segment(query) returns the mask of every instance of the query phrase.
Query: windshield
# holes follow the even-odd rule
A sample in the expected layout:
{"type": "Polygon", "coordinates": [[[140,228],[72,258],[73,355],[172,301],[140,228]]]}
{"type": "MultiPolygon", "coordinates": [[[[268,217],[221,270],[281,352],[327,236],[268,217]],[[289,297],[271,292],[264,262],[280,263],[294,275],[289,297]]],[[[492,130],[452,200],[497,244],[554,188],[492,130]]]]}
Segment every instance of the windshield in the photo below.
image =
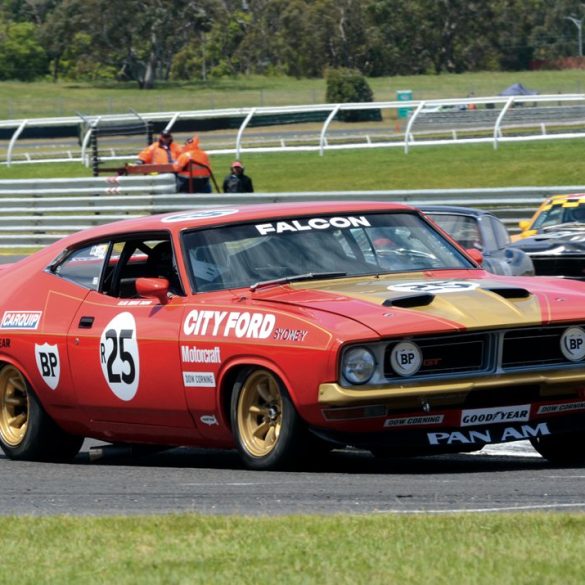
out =
{"type": "Polygon", "coordinates": [[[430,217],[443,229],[448,233],[463,247],[467,249],[474,248],[482,251],[482,240],[477,220],[475,217],[456,214],[436,213],[430,212],[426,214],[430,217]]]}
{"type": "Polygon", "coordinates": [[[570,207],[556,204],[549,209],[541,212],[530,229],[537,230],[556,225],[567,223],[585,223],[585,204],[575,205],[570,207]]]}
{"type": "Polygon", "coordinates": [[[288,218],[249,224],[239,224],[188,232],[183,235],[184,248],[194,291],[204,291],[253,286],[267,281],[283,279],[301,275],[329,278],[415,271],[433,269],[474,268],[472,264],[436,230],[414,213],[397,212],[391,213],[288,218]]]}

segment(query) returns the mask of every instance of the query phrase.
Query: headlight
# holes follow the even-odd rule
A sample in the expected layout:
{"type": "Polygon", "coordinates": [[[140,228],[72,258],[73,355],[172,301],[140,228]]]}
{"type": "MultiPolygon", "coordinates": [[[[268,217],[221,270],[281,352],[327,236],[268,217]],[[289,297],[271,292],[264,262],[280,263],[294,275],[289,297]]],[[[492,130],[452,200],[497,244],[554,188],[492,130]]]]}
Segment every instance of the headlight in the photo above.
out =
{"type": "Polygon", "coordinates": [[[374,356],[371,351],[363,347],[359,347],[348,350],[343,356],[342,371],[344,377],[353,384],[363,384],[369,381],[375,371],[376,363],[374,356]]]}

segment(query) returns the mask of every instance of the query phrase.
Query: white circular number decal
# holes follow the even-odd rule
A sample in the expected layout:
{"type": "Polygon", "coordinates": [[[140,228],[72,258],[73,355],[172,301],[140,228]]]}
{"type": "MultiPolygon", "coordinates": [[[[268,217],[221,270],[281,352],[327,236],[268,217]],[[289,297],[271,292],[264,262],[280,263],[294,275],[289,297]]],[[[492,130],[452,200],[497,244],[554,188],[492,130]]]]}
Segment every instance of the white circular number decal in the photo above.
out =
{"type": "Polygon", "coordinates": [[[390,359],[393,370],[400,376],[410,376],[415,374],[420,368],[422,364],[422,353],[419,347],[415,343],[409,342],[399,342],[392,350],[390,359]]]}
{"type": "Polygon", "coordinates": [[[112,319],[105,328],[100,339],[100,361],[103,374],[105,379],[113,393],[120,399],[126,401],[132,400],[137,392],[139,380],[139,356],[135,320],[132,314],[128,312],[122,312],[112,319]]]}
{"type": "Polygon", "coordinates": [[[478,283],[457,281],[430,281],[428,282],[413,282],[387,286],[388,290],[399,292],[405,292],[439,294],[444,293],[459,292],[473,290],[478,287],[478,283]]]}
{"type": "Polygon", "coordinates": [[[575,362],[580,361],[585,357],[585,331],[579,327],[569,327],[563,334],[561,338],[560,345],[561,350],[564,356],[568,359],[575,362]]]}
{"type": "Polygon", "coordinates": [[[239,210],[235,209],[220,209],[216,210],[202,210],[182,213],[168,216],[160,220],[164,223],[170,223],[195,219],[204,219],[215,218],[238,213],[239,210]]]}

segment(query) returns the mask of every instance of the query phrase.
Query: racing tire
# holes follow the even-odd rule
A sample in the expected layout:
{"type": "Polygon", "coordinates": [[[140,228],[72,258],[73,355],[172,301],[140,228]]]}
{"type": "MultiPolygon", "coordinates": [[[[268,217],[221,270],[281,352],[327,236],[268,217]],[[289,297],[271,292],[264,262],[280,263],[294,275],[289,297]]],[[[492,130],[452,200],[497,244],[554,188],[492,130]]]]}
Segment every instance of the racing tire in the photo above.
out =
{"type": "Polygon", "coordinates": [[[581,465],[585,464],[585,433],[581,432],[574,432],[555,435],[541,436],[530,439],[531,444],[539,454],[553,464],[560,464],[565,465],[570,464],[581,465]]]}
{"type": "Polygon", "coordinates": [[[231,423],[234,437],[240,456],[246,467],[256,470],[273,470],[287,468],[299,462],[308,448],[308,433],[304,424],[297,413],[288,393],[284,385],[274,373],[262,368],[244,370],[235,382],[231,399],[231,423]]]}
{"type": "Polygon", "coordinates": [[[68,434],[59,428],[56,424],[46,413],[20,370],[11,364],[6,364],[0,370],[0,446],[8,458],[18,460],[67,462],[73,459],[80,450],[84,438],[68,434]]]}

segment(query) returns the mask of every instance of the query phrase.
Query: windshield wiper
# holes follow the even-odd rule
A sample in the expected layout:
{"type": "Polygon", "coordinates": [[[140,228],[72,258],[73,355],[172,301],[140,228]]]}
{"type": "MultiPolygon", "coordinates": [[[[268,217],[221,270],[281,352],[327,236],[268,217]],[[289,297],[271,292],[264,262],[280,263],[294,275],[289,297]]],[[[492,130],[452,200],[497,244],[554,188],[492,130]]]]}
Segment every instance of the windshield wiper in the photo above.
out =
{"type": "Polygon", "coordinates": [[[250,290],[253,292],[258,289],[263,287],[288,283],[305,280],[322,279],[332,278],[346,276],[346,272],[311,272],[303,274],[287,276],[285,277],[274,279],[258,282],[250,286],[250,290]]]}

